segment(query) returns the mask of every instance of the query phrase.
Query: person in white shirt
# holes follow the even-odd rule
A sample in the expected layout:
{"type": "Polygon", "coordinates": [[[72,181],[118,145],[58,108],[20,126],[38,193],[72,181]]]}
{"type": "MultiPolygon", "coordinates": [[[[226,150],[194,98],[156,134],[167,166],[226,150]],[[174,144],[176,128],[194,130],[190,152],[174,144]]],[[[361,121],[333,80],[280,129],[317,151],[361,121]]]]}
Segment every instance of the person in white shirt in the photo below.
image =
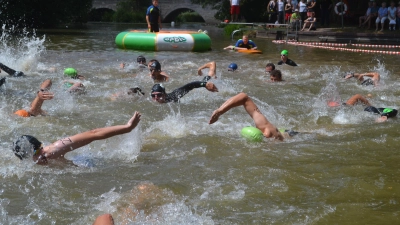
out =
{"type": "Polygon", "coordinates": [[[231,10],[231,21],[233,22],[238,21],[238,16],[240,13],[240,11],[239,0],[230,0],[231,10]]]}
{"type": "Polygon", "coordinates": [[[284,0],[278,0],[278,4],[277,2],[278,8],[278,22],[279,24],[283,24],[284,22],[284,5],[285,5],[283,1],[284,0]]]}
{"type": "Polygon", "coordinates": [[[394,1],[391,1],[390,6],[388,9],[389,28],[389,30],[393,30],[394,32],[396,25],[396,19],[397,7],[396,9],[394,1]]]}

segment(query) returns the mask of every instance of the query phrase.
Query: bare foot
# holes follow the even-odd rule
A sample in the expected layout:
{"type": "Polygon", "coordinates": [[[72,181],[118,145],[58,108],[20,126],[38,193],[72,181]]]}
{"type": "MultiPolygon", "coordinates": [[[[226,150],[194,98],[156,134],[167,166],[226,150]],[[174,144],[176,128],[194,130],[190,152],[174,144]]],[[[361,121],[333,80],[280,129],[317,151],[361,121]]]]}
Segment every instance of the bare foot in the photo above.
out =
{"type": "Polygon", "coordinates": [[[136,111],[133,116],[128,122],[127,125],[133,129],[137,126],[140,121],[141,115],[140,113],[136,111]]]}
{"type": "Polygon", "coordinates": [[[211,124],[215,123],[218,119],[220,115],[222,115],[218,110],[218,109],[214,111],[209,121],[209,124],[211,124]]]}
{"type": "Polygon", "coordinates": [[[383,32],[383,29],[381,29],[380,32],[383,32]]]}

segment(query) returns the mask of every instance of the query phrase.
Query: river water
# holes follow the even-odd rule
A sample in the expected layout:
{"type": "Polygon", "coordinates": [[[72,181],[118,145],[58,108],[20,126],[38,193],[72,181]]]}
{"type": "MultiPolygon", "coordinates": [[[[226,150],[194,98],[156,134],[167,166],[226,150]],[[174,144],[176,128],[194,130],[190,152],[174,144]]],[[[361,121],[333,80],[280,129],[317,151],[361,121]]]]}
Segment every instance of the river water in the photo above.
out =
{"type": "Polygon", "coordinates": [[[273,44],[270,39],[253,39],[264,53],[260,55],[249,55],[221,50],[233,42],[216,28],[193,25],[184,29],[207,29],[212,39],[212,51],[203,53],[179,52],[143,52],[117,49],[114,40],[117,34],[126,29],[137,29],[134,25],[90,24],[84,29],[69,29],[22,33],[14,37],[6,33],[1,37],[0,62],[29,75],[24,78],[7,78],[7,84],[0,90],[1,117],[0,200],[0,224],[90,224],[101,213],[112,213],[117,224],[398,224],[400,220],[399,120],[395,118],[383,123],[375,123],[376,116],[363,111],[363,106],[331,108],[326,107],[327,99],[335,98],[344,101],[354,94],[372,95],[371,101],[374,106],[399,108],[399,56],[342,52],[298,46],[273,44]],[[140,125],[131,133],[92,143],[65,155],[70,162],[52,162],[46,166],[39,166],[28,160],[20,161],[11,151],[12,141],[22,134],[30,134],[47,144],[64,137],[95,128],[126,123],[135,110],[143,113],[140,125]],[[172,79],[165,84],[167,92],[202,77],[197,76],[197,68],[207,62],[217,61],[217,79],[213,81],[219,89],[219,93],[212,93],[202,88],[193,90],[182,99],[180,104],[174,103],[161,105],[152,102],[148,95],[153,83],[147,71],[138,69],[135,64],[137,55],[143,55],[149,60],[155,58],[161,62],[162,68],[172,79]],[[233,109],[225,114],[214,125],[208,125],[209,116],[226,100],[240,92],[246,92],[270,121],[278,127],[304,132],[282,142],[266,139],[261,143],[250,143],[240,136],[240,129],[254,123],[242,107],[233,109]],[[13,115],[14,110],[28,109],[40,84],[46,78],[52,78],[55,98],[44,103],[43,108],[50,116],[42,117],[20,118],[13,115]],[[63,70],[67,67],[74,67],[86,77],[87,95],[71,96],[62,88],[63,70]],[[268,83],[264,68],[267,62],[277,63],[282,49],[287,49],[291,57],[300,67],[279,66],[286,82],[268,83]],[[345,80],[340,77],[347,71],[363,72],[377,71],[382,75],[379,87],[363,87],[354,80],[345,80]],[[110,95],[140,85],[146,93],[145,97],[111,100],[110,95]],[[239,69],[232,74],[226,70],[231,62],[238,63],[239,69]],[[130,64],[124,70],[118,69],[121,61],[130,64]],[[51,67],[57,68],[56,72],[46,71],[51,67]]]}

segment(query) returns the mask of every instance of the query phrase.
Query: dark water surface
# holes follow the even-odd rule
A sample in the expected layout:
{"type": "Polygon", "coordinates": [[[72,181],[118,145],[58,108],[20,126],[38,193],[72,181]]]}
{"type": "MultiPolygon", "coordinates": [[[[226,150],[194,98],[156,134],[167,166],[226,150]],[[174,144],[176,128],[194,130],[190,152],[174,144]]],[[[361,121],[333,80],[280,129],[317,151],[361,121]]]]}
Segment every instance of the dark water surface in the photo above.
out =
{"type": "Polygon", "coordinates": [[[221,50],[233,42],[216,28],[193,25],[185,29],[207,29],[212,39],[212,51],[204,53],[178,52],[143,52],[117,49],[114,40],[118,33],[129,28],[138,28],[132,25],[89,24],[86,29],[71,29],[38,32],[34,38],[29,34],[14,38],[3,34],[0,49],[0,62],[29,74],[26,78],[9,78],[0,96],[1,106],[1,119],[0,198],[0,224],[91,224],[98,214],[113,213],[117,224],[399,224],[400,218],[399,119],[395,118],[383,123],[375,123],[376,116],[363,111],[364,106],[328,108],[325,101],[330,98],[340,98],[344,101],[355,94],[372,94],[371,102],[374,106],[399,108],[399,56],[342,52],[288,45],[275,45],[268,39],[253,39],[264,53],[260,55],[249,55],[221,50]],[[60,138],[95,128],[126,123],[135,110],[143,114],[139,127],[131,133],[96,142],[67,154],[66,158],[74,163],[54,162],[47,166],[39,166],[28,160],[20,161],[11,151],[12,142],[21,134],[31,134],[48,144],[60,138]],[[202,88],[191,91],[179,104],[157,104],[152,102],[148,95],[153,83],[147,71],[138,69],[135,64],[137,55],[144,55],[148,60],[155,58],[161,62],[163,71],[170,75],[171,81],[164,84],[168,92],[189,82],[202,79],[197,74],[197,68],[209,61],[216,61],[218,79],[213,81],[219,89],[219,93],[212,93],[202,88]],[[269,140],[259,143],[248,142],[240,136],[241,128],[254,124],[243,108],[236,108],[223,115],[214,125],[208,125],[209,117],[226,99],[242,91],[248,93],[266,117],[278,127],[295,129],[304,133],[282,142],[269,140]],[[53,78],[54,100],[45,102],[43,108],[51,115],[46,117],[18,118],[11,113],[21,108],[28,109],[39,85],[46,78],[53,78]],[[71,96],[62,87],[63,69],[67,67],[73,67],[86,77],[87,95],[71,96]],[[264,68],[267,62],[277,63],[282,49],[288,49],[290,58],[300,67],[278,66],[286,81],[281,83],[268,83],[264,68]],[[354,79],[345,81],[341,77],[347,71],[363,72],[377,71],[382,75],[379,87],[361,87],[354,79]],[[111,94],[125,90],[136,85],[142,86],[146,96],[110,101],[111,94]],[[230,74],[226,69],[231,62],[238,63],[239,70],[230,74]],[[121,62],[131,63],[125,70],[118,69],[121,62]],[[47,72],[48,67],[56,67],[58,72],[47,72]]]}

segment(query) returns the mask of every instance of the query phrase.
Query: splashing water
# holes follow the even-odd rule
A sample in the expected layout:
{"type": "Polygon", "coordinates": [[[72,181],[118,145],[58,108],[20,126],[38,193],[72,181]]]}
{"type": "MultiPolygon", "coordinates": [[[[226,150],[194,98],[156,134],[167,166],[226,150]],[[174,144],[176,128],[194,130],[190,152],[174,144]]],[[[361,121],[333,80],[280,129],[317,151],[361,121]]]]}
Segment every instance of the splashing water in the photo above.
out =
{"type": "Polygon", "coordinates": [[[0,36],[0,52],[3,52],[0,56],[0,62],[16,70],[29,71],[35,70],[41,55],[46,51],[44,44],[45,40],[45,36],[41,37],[37,37],[35,30],[29,31],[25,28],[20,31],[14,26],[8,27],[3,23],[2,28],[3,31],[0,36]]]}

